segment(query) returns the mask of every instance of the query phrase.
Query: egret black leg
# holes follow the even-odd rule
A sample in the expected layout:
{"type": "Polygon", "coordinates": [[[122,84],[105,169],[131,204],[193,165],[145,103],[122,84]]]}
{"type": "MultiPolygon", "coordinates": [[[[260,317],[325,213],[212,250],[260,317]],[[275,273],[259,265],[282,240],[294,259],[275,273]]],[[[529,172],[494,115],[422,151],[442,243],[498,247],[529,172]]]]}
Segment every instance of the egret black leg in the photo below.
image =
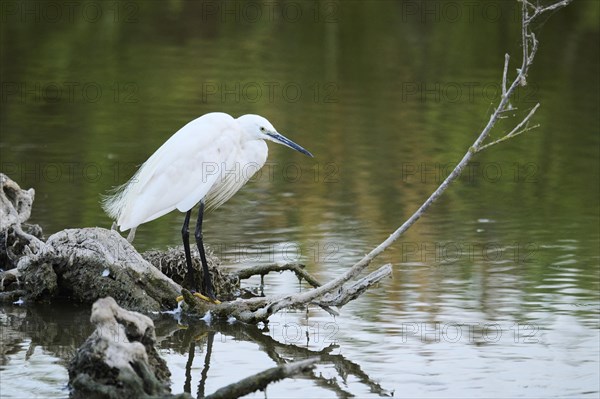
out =
{"type": "Polygon", "coordinates": [[[182,232],[182,237],[187,266],[188,270],[183,284],[187,288],[191,290],[195,290],[195,269],[193,268],[190,249],[189,242],[189,222],[191,214],[191,209],[186,213],[185,217],[181,232],[182,232]]]}
{"type": "Polygon", "coordinates": [[[213,287],[212,280],[208,267],[203,242],[202,227],[203,215],[205,206],[204,201],[200,201],[198,217],[195,232],[195,237],[197,246],[199,251],[203,269],[203,277],[202,286],[203,294],[210,298],[210,299],[215,300],[216,298],[213,287]]]}

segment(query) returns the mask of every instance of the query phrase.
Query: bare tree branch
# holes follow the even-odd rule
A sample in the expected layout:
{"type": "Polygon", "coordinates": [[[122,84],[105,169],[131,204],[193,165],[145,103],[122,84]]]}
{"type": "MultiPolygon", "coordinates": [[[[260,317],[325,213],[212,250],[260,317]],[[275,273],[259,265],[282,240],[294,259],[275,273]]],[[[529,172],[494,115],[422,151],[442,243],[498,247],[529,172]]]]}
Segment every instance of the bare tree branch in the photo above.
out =
{"type": "Polygon", "coordinates": [[[382,279],[391,275],[392,271],[392,264],[387,264],[352,284],[350,287],[342,287],[336,292],[330,292],[314,302],[315,303],[321,306],[334,305],[340,308],[348,302],[356,298],[373,285],[377,284],[382,279]]]}
{"type": "Polygon", "coordinates": [[[540,103],[537,103],[534,107],[524,119],[510,132],[501,138],[485,145],[484,145],[477,149],[477,152],[480,152],[492,146],[515,137],[521,134],[534,129],[541,125],[537,124],[531,127],[528,127],[528,122],[540,106],[540,103]]]}
{"type": "Polygon", "coordinates": [[[236,398],[243,396],[259,390],[264,390],[268,384],[287,378],[312,368],[319,361],[318,357],[308,359],[286,364],[266,370],[243,379],[237,382],[221,388],[212,394],[205,397],[207,399],[236,398]]]}
{"type": "MultiPolygon", "coordinates": [[[[304,270],[305,265],[297,263],[290,263],[282,265],[275,264],[265,265],[259,265],[239,270],[236,275],[240,280],[249,278],[255,275],[260,275],[261,279],[270,272],[274,272],[291,271],[295,273],[299,280],[305,279],[311,286],[316,288],[321,285],[314,277],[304,270]]],[[[333,316],[339,316],[339,312],[324,304],[317,304],[323,309],[333,316]]]]}
{"type": "Polygon", "coordinates": [[[505,61],[503,73],[502,84],[502,98],[506,97],[507,91],[507,79],[510,56],[507,52],[505,55],[505,61]]]}
{"type": "Polygon", "coordinates": [[[305,279],[312,287],[317,287],[321,285],[314,277],[304,270],[305,265],[297,263],[289,263],[283,265],[275,264],[263,265],[259,265],[242,269],[235,273],[240,280],[249,278],[255,275],[259,275],[263,276],[271,272],[293,271],[299,279],[305,279]]]}
{"type": "Polygon", "coordinates": [[[539,16],[550,11],[557,10],[568,5],[572,0],[565,0],[557,2],[545,7],[537,6],[532,4],[529,1],[523,0],[526,6],[530,7],[534,10],[534,14],[530,16],[528,14],[524,20],[528,26],[532,22],[539,16]]]}

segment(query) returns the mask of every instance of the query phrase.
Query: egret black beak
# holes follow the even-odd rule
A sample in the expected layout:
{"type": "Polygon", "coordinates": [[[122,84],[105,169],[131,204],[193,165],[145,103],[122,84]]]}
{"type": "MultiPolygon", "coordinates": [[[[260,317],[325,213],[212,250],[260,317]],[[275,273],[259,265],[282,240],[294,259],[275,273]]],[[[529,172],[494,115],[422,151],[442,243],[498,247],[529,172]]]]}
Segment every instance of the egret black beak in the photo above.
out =
{"type": "Polygon", "coordinates": [[[284,145],[295,150],[308,156],[313,157],[313,155],[308,151],[299,145],[290,140],[284,136],[276,132],[268,132],[267,134],[271,139],[273,141],[284,145]]]}

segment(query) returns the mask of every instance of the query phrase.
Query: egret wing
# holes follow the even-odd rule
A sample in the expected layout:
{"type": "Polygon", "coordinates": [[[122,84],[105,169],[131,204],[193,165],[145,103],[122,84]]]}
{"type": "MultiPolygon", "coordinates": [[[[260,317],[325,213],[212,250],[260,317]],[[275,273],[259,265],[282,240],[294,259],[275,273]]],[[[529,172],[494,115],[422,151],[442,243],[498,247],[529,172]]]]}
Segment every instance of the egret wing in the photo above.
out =
{"type": "Polygon", "coordinates": [[[214,169],[232,151],[231,138],[236,127],[235,120],[226,114],[207,114],[187,124],[162,145],[140,168],[134,176],[119,193],[105,204],[106,210],[116,212],[117,222],[122,231],[139,225],[157,218],[177,208],[182,211],[187,211],[203,198],[219,178],[214,169]]]}

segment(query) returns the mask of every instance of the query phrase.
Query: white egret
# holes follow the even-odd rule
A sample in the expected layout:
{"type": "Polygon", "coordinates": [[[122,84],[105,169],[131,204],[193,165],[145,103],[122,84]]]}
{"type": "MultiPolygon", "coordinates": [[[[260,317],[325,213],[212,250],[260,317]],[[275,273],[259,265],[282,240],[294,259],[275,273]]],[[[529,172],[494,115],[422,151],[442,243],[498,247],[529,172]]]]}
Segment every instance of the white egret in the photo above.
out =
{"type": "Polygon", "coordinates": [[[268,151],[265,139],[282,144],[311,157],[311,153],[277,132],[268,120],[258,115],[243,115],[236,119],[225,113],[209,113],[189,122],[172,136],[143,164],[129,181],[116,189],[113,194],[104,198],[102,205],[107,214],[114,220],[121,231],[131,230],[128,239],[132,242],[137,226],[162,216],[176,209],[185,213],[182,236],[188,271],[185,284],[192,291],[200,292],[212,300],[216,300],[204,249],[202,233],[202,224],[205,207],[214,209],[232,197],[266,162],[268,151]],[[189,223],[192,209],[199,202],[199,207],[195,236],[203,269],[202,287],[195,287],[195,274],[192,264],[189,243],[189,223]]]}

